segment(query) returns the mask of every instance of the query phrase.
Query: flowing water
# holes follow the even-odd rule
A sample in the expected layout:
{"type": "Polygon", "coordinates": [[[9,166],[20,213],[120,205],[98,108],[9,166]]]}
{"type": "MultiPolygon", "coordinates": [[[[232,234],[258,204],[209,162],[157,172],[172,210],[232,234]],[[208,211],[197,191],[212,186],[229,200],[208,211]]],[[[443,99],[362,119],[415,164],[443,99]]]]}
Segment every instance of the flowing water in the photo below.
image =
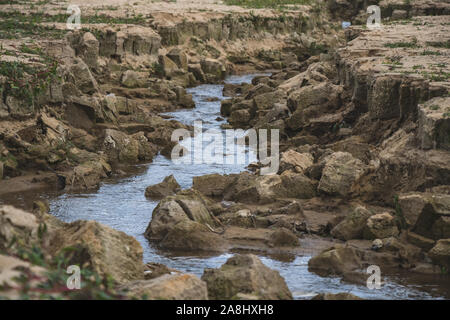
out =
{"type": "MultiPolygon", "coordinates": [[[[182,255],[171,255],[157,250],[142,236],[151,218],[152,212],[158,203],[144,197],[145,187],[162,181],[166,176],[173,174],[183,189],[191,187],[193,176],[215,173],[225,174],[238,173],[245,170],[245,165],[199,164],[176,164],[159,154],[151,164],[136,167],[137,173],[129,177],[103,183],[98,191],[90,193],[68,193],[56,195],[49,193],[40,196],[49,200],[51,213],[66,222],[82,219],[87,220],[94,220],[126,233],[136,238],[141,244],[144,250],[144,262],[157,262],[179,270],[201,276],[205,268],[218,268],[233,254],[229,253],[216,256],[182,255]]],[[[269,267],[278,270],[284,278],[296,299],[307,299],[316,293],[327,292],[333,293],[348,292],[367,299],[425,299],[448,298],[448,293],[442,292],[442,288],[437,281],[419,281],[414,284],[406,276],[385,278],[381,290],[371,290],[364,286],[342,283],[338,278],[328,277],[320,277],[308,271],[308,261],[311,256],[297,256],[287,261],[261,256],[261,260],[269,267]]],[[[224,98],[222,94],[223,85],[202,85],[188,90],[193,96],[196,108],[167,113],[175,119],[187,124],[192,124],[196,120],[202,120],[204,129],[220,129],[220,125],[227,122],[220,117],[220,101],[224,98]]],[[[226,81],[232,83],[250,82],[254,75],[230,76],[226,81]]],[[[246,150],[248,158],[254,157],[253,150],[246,150]]]]}

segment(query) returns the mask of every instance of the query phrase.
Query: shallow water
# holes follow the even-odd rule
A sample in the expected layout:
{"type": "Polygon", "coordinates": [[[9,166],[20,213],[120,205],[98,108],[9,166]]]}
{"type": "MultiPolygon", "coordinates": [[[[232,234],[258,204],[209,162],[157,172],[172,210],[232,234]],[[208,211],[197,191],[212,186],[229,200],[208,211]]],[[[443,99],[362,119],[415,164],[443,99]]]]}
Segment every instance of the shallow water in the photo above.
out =
{"type": "MultiPolygon", "coordinates": [[[[176,256],[161,252],[150,245],[143,235],[146,228],[151,219],[152,212],[158,203],[145,198],[144,193],[146,187],[162,181],[166,176],[173,174],[183,189],[192,186],[192,177],[212,173],[228,174],[244,171],[246,165],[190,164],[176,164],[159,154],[151,164],[139,166],[136,174],[130,177],[103,183],[98,191],[89,193],[68,193],[59,195],[45,194],[40,197],[48,198],[52,214],[67,222],[81,219],[86,220],[95,220],[135,237],[141,244],[144,250],[144,262],[158,262],[173,268],[201,276],[205,268],[218,268],[233,254],[229,253],[216,256],[176,256]]],[[[370,290],[364,286],[343,283],[337,278],[323,278],[309,272],[307,264],[311,256],[299,256],[289,261],[282,261],[263,256],[259,256],[264,264],[279,271],[286,281],[296,299],[308,299],[316,293],[327,292],[350,292],[361,297],[371,299],[430,299],[443,297],[442,288],[437,285],[436,281],[418,285],[401,284],[406,277],[384,279],[385,282],[380,290],[370,290]]],[[[173,118],[187,124],[191,124],[196,120],[202,120],[204,129],[220,129],[220,125],[227,122],[220,119],[220,100],[224,98],[222,94],[223,85],[202,85],[188,90],[193,96],[197,108],[168,113],[173,118]],[[218,97],[218,101],[210,101],[210,97],[218,97]]],[[[233,83],[250,82],[254,75],[228,77],[227,81],[233,83]]],[[[248,157],[254,157],[252,150],[247,150],[248,157]]]]}

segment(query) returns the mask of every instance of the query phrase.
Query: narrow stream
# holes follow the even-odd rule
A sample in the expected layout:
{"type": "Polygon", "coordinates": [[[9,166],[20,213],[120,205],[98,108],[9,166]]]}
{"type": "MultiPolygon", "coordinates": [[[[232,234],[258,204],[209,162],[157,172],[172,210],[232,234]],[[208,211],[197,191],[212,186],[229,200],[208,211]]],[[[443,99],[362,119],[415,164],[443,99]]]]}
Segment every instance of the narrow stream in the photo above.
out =
{"type": "MultiPolygon", "coordinates": [[[[162,181],[166,176],[173,174],[183,189],[191,187],[193,177],[213,173],[237,173],[245,170],[245,165],[222,165],[206,164],[178,165],[159,154],[151,164],[140,166],[139,174],[116,181],[102,183],[98,191],[91,193],[69,193],[56,196],[42,195],[49,199],[52,214],[67,222],[81,219],[94,220],[124,232],[136,238],[141,244],[144,250],[144,262],[158,262],[179,270],[201,276],[205,268],[218,268],[233,254],[228,253],[217,256],[176,256],[161,252],[150,245],[143,235],[146,228],[151,219],[152,212],[158,203],[145,198],[144,193],[146,187],[162,181]]],[[[308,299],[315,294],[323,292],[349,292],[367,299],[430,299],[443,298],[442,290],[436,283],[415,285],[402,283],[404,278],[387,279],[380,290],[370,290],[364,286],[343,283],[337,278],[323,278],[309,272],[307,264],[311,256],[298,256],[288,261],[282,261],[263,256],[259,257],[268,267],[278,270],[284,278],[296,299],[308,299]]],[[[167,113],[175,119],[190,125],[196,120],[202,120],[204,129],[220,129],[220,125],[227,122],[220,118],[220,101],[224,98],[222,94],[223,85],[202,85],[188,90],[193,96],[197,108],[167,113]]],[[[232,83],[250,82],[254,75],[230,76],[226,81],[232,83]]],[[[247,150],[250,157],[253,151],[247,150]]]]}

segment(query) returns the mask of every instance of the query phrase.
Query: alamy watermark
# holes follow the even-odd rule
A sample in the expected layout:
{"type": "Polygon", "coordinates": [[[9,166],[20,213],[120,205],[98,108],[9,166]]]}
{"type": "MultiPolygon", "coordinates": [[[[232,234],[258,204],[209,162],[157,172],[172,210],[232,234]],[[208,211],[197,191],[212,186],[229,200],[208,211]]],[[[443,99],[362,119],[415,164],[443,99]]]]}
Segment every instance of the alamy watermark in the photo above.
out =
{"type": "Polygon", "coordinates": [[[68,277],[66,284],[67,288],[71,290],[80,289],[81,289],[81,271],[79,266],[75,265],[70,265],[67,269],[67,273],[72,275],[68,277]]]}
{"type": "Polygon", "coordinates": [[[260,175],[264,175],[277,174],[279,167],[279,129],[258,129],[260,130],[250,129],[246,130],[240,129],[228,129],[223,131],[215,129],[210,129],[203,132],[203,125],[202,121],[194,121],[194,134],[186,129],[177,129],[172,132],[171,141],[177,143],[172,150],[171,157],[173,162],[177,164],[202,164],[243,165],[258,161],[261,163],[260,175]],[[270,144],[268,135],[270,131],[270,144]]]}
{"type": "Polygon", "coordinates": [[[367,22],[366,24],[367,28],[372,30],[375,29],[379,29],[381,26],[381,10],[379,6],[375,5],[370,5],[372,6],[367,7],[367,13],[372,14],[367,18],[367,22]]]}
{"type": "MultiPolygon", "coordinates": [[[[381,28],[381,10],[379,6],[375,5],[371,5],[367,7],[366,12],[371,15],[369,15],[366,21],[366,27],[371,30],[377,29],[381,28]]],[[[351,22],[347,21],[343,21],[341,24],[343,29],[345,29],[351,26],[351,22]]]]}
{"type": "Polygon", "coordinates": [[[367,269],[367,273],[370,274],[366,282],[367,288],[372,290],[375,289],[381,289],[381,270],[379,266],[375,265],[370,265],[367,269]]]}
{"type": "Polygon", "coordinates": [[[67,20],[66,25],[67,29],[72,30],[76,30],[81,29],[81,11],[79,7],[79,6],[72,4],[68,6],[66,13],[70,15],[67,20]]]}

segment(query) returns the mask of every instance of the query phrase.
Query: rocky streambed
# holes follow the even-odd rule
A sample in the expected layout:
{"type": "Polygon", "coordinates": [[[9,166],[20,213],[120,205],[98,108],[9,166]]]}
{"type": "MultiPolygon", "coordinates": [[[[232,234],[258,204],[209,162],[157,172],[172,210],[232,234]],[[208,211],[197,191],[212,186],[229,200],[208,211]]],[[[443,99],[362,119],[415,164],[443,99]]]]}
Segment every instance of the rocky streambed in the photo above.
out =
{"type": "MultiPolygon", "coordinates": [[[[191,164],[193,165],[176,164],[163,155],[158,155],[151,164],[143,164],[135,167],[135,173],[126,178],[112,179],[102,183],[98,191],[60,194],[48,191],[39,195],[39,198],[48,200],[50,204],[50,213],[65,222],[80,220],[94,220],[126,233],[137,239],[143,248],[144,262],[160,263],[177,270],[201,276],[206,268],[218,268],[234,255],[230,252],[217,254],[206,252],[201,253],[178,250],[172,251],[160,250],[144,237],[144,233],[151,218],[151,214],[160,201],[146,198],[143,192],[147,186],[159,183],[167,176],[173,175],[183,189],[191,188],[193,177],[215,173],[224,174],[239,173],[246,170],[246,165],[191,164]]],[[[265,265],[278,271],[285,280],[295,299],[309,299],[319,293],[334,293],[347,292],[366,299],[426,299],[447,298],[447,293],[441,289],[437,280],[429,277],[420,276],[413,279],[404,273],[394,274],[384,278],[382,289],[370,290],[363,284],[358,285],[343,281],[337,277],[322,277],[308,270],[308,262],[312,256],[317,254],[332,241],[323,243],[315,237],[300,240],[306,248],[300,253],[281,251],[265,252],[254,247],[250,252],[256,253],[265,265]]],[[[205,84],[188,90],[193,96],[196,107],[165,114],[187,125],[191,125],[193,121],[201,119],[205,129],[219,129],[227,121],[220,117],[220,110],[224,85],[216,84],[205,84]]],[[[226,79],[225,83],[238,85],[250,82],[258,74],[231,76],[226,79]]],[[[19,197],[14,200],[20,207],[26,199],[19,197]]],[[[246,148],[251,158],[256,157],[253,150],[246,148]]],[[[236,252],[248,252],[242,248],[236,252]]]]}

